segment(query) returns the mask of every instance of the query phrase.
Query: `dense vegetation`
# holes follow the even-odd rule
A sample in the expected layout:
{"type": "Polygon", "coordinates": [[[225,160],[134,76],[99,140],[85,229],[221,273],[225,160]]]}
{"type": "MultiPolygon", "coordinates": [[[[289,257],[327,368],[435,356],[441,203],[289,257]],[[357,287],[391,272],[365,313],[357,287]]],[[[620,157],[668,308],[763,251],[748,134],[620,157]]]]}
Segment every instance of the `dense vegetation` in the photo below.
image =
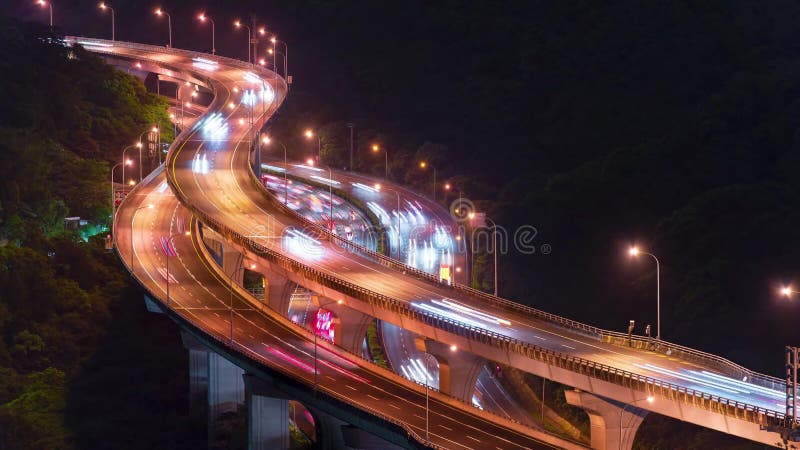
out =
{"type": "Polygon", "coordinates": [[[186,366],[174,363],[186,358],[176,331],[167,321],[146,316],[142,301],[115,255],[103,249],[104,234],[85,241],[75,230],[64,230],[65,216],[80,216],[102,227],[107,225],[110,209],[107,161],[119,160],[122,144],[131,143],[148,124],[166,123],[166,102],[147,92],[140,81],[111,67],[79,48],[66,48],[42,29],[5,20],[0,23],[0,65],[3,75],[0,92],[4,107],[0,110],[0,304],[0,449],[128,448],[191,448],[204,439],[185,435],[194,429],[186,424],[186,366]]]}

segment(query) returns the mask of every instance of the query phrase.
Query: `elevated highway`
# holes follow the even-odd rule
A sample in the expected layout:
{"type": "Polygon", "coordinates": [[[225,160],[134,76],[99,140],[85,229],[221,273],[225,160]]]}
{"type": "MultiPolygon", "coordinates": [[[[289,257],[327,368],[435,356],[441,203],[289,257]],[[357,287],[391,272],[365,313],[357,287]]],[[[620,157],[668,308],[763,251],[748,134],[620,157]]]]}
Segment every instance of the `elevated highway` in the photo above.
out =
{"type": "MultiPolygon", "coordinates": [[[[577,388],[571,400],[587,409],[592,417],[594,447],[631,444],[637,419],[652,411],[771,445],[784,446],[781,434],[762,428],[784,424],[784,381],[753,372],[716,356],[664,342],[654,347],[649,341],[602,330],[457,285],[444,285],[434,276],[363,248],[299,216],[266,191],[252,173],[250,149],[255,136],[284,98],[287,85],[273,73],[238,61],[172,49],[78,38],[91,50],[121,58],[170,65],[173,77],[187,74],[215,95],[204,116],[191,129],[185,130],[171,147],[164,170],[142,182],[120,207],[114,224],[117,249],[134,276],[166,310],[208,343],[257,371],[267,367],[309,387],[318,381],[321,392],[401,431],[433,448],[537,448],[545,440],[556,446],[572,446],[458,402],[474,383],[474,365],[468,361],[492,360],[577,388]],[[314,335],[282,318],[271,295],[257,300],[238,287],[225,303],[226,285],[241,268],[223,261],[221,268],[211,263],[198,236],[201,229],[212,229],[267,278],[296,283],[338,303],[343,315],[374,317],[425,337],[424,347],[447,369],[448,379],[435,394],[441,421],[459,417],[454,427],[429,428],[429,440],[423,432],[424,387],[359,360],[351,360],[343,350],[323,342],[322,349],[343,354],[348,370],[325,369],[307,349],[314,335]],[[203,227],[189,227],[194,245],[175,249],[178,271],[166,274],[162,238],[174,243],[185,239],[175,235],[175,224],[198,223],[203,227]],[[417,406],[393,412],[377,408],[400,398],[417,406]],[[612,437],[616,417],[627,419],[626,437],[621,440],[612,437]],[[208,170],[198,170],[194,163],[201,154],[208,163],[208,170]],[[174,287],[166,299],[166,285],[174,287]]],[[[352,352],[361,341],[356,332],[349,341],[339,343],[352,352]]],[[[388,436],[399,443],[401,432],[388,436]]]]}

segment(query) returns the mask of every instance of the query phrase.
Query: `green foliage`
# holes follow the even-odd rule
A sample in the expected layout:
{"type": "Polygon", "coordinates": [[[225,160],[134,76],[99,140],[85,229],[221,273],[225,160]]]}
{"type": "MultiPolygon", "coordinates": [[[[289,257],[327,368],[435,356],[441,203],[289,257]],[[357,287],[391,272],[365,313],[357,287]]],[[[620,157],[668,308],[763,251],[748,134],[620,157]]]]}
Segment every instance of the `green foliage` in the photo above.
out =
{"type": "Polygon", "coordinates": [[[388,368],[388,359],[385,354],[380,338],[378,334],[377,320],[373,320],[368,326],[366,336],[369,351],[372,358],[372,362],[383,368],[388,368]]]}

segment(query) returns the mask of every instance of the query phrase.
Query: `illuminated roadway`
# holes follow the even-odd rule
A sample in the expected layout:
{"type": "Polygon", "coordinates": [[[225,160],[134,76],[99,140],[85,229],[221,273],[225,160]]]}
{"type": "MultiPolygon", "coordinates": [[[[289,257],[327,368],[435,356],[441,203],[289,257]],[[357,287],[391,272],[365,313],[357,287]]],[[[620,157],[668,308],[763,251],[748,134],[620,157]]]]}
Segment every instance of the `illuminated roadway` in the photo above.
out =
{"type": "MultiPolygon", "coordinates": [[[[119,255],[140,283],[152,294],[167,303],[167,279],[169,279],[169,307],[190,322],[201,327],[204,332],[224,342],[230,335],[230,301],[229,280],[204,257],[196,233],[186,237],[185,232],[193,230],[191,215],[179,202],[167,184],[165,175],[163,171],[150,177],[129,196],[115,218],[115,239],[119,255]],[[167,254],[174,254],[169,259],[169,273],[167,273],[167,254]],[[134,245],[134,254],[131,258],[131,239],[134,245]]],[[[319,348],[318,389],[374,414],[386,417],[408,429],[421,441],[425,435],[425,390],[418,385],[337,350],[321,342],[319,348]]],[[[238,289],[233,297],[235,349],[257,358],[272,369],[287,373],[311,386],[314,380],[314,350],[307,333],[253,307],[238,289]]],[[[532,437],[530,431],[503,420],[487,420],[472,408],[466,408],[458,402],[431,392],[429,432],[431,443],[444,448],[504,449],[555,448],[532,437]]],[[[208,143],[192,134],[180,151],[185,154],[195,154],[208,150],[215,156],[225,155],[224,145],[231,144],[234,148],[232,154],[246,146],[234,129],[227,140],[208,143]]],[[[236,187],[232,187],[230,202],[234,209],[237,204],[236,187]]],[[[214,157],[212,163],[216,168],[221,159],[214,157]]],[[[190,157],[188,173],[192,173],[190,157]]],[[[139,57],[146,55],[130,52],[139,57]]]]}
{"type": "MultiPolygon", "coordinates": [[[[142,47],[138,49],[116,47],[114,53],[136,59],[158,60],[208,78],[216,96],[203,119],[171,148],[165,172],[139,187],[123,204],[115,222],[115,242],[124,261],[135,266],[134,276],[150,291],[163,301],[165,275],[161,238],[174,234],[176,220],[181,218],[181,208],[162,177],[169,177],[171,188],[195,210],[267,248],[329,276],[393,298],[432,317],[442,317],[537,346],[553,354],[577,356],[592,364],[601,364],[723,399],[733,400],[774,412],[784,410],[780,379],[773,390],[721,375],[711,364],[707,367],[671,356],[608,343],[554,321],[537,319],[521,310],[504,306],[430,281],[353,252],[344,251],[330,240],[303,237],[289,230],[306,226],[293,212],[280,208],[249,180],[249,107],[241,104],[242,90],[276,86],[275,97],[255,104],[256,127],[273,112],[286,92],[281,80],[269,79],[270,72],[254,69],[250,71],[220,59],[220,65],[198,65],[181,51],[142,47]],[[198,170],[193,163],[201,155],[209,162],[208,170],[198,170]],[[128,262],[130,251],[131,227],[133,231],[135,257],[128,262]],[[262,74],[263,80],[246,80],[246,72],[262,74]],[[218,114],[216,126],[207,126],[210,114],[218,114]],[[152,209],[141,205],[154,204],[152,209]]],[[[424,389],[377,369],[349,362],[347,371],[320,366],[320,388],[368,411],[401,397],[416,405],[393,413],[386,408],[380,409],[419,438],[424,421],[419,408],[424,408],[424,389]]],[[[177,255],[170,265],[175,282],[170,293],[180,314],[199,325],[211,336],[225,336],[231,321],[225,316],[227,281],[197,253],[197,246],[176,248],[177,255]]],[[[254,308],[246,298],[236,298],[236,350],[254,352],[268,364],[308,382],[312,379],[307,344],[309,336],[254,308]]],[[[529,448],[541,445],[525,431],[515,431],[511,423],[495,418],[490,421],[468,405],[431,414],[431,440],[438,445],[455,448],[529,448]],[[434,425],[434,420],[448,421],[453,427],[434,425]]],[[[656,396],[651,407],[636,400],[637,406],[661,412],[677,401],[656,396]]],[[[109,47],[92,47],[92,51],[109,52],[109,47]]],[[[702,417],[693,417],[694,422],[707,426],[702,417]]],[[[185,238],[178,236],[172,242],[182,242],[185,238]]]]}

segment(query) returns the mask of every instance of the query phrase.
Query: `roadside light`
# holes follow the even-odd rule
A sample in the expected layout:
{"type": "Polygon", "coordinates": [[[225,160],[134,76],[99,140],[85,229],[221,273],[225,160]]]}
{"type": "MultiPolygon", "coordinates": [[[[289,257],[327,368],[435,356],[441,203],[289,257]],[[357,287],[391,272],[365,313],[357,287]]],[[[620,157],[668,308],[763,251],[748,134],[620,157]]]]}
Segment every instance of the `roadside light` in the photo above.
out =
{"type": "Polygon", "coordinates": [[[194,91],[191,93],[191,97],[193,97],[193,98],[197,96],[198,95],[196,91],[194,91]]]}
{"type": "Polygon", "coordinates": [[[259,60],[259,64],[263,66],[266,65],[266,60],[262,58],[262,59],[259,60]]]}
{"type": "Polygon", "coordinates": [[[228,106],[231,109],[235,108],[235,104],[234,102],[230,102],[228,106]]]}
{"type": "Polygon", "coordinates": [[[308,164],[306,165],[312,166],[314,165],[314,161],[313,158],[308,158],[306,162],[308,164]]]}
{"type": "Polygon", "coordinates": [[[136,65],[136,67],[141,69],[142,68],[142,64],[139,62],[137,62],[136,65]]]}
{"type": "Polygon", "coordinates": [[[781,295],[785,296],[786,297],[791,297],[793,291],[792,290],[791,286],[786,286],[781,289],[781,295]]]}
{"type": "Polygon", "coordinates": [[[419,163],[420,168],[424,168],[423,169],[427,167],[427,163],[424,161],[423,161],[419,163]]]}
{"type": "Polygon", "coordinates": [[[451,186],[449,183],[447,183],[444,185],[444,189],[446,190],[450,190],[451,186]]]}
{"type": "Polygon", "coordinates": [[[270,42],[274,44],[276,43],[276,36],[275,38],[274,36],[270,38],[270,42]]]}
{"type": "Polygon", "coordinates": [[[374,152],[378,152],[380,148],[377,144],[373,144],[371,147],[372,151],[374,152]]]}
{"type": "Polygon", "coordinates": [[[130,180],[129,180],[128,184],[131,186],[135,185],[135,181],[132,179],[130,180]]]}
{"type": "Polygon", "coordinates": [[[130,159],[126,159],[124,163],[125,165],[129,166],[133,164],[133,161],[130,159]]]}
{"type": "Polygon", "coordinates": [[[267,50],[268,54],[272,55],[273,54],[273,50],[271,49],[269,49],[267,50]]]}
{"type": "Polygon", "coordinates": [[[154,126],[151,131],[154,133],[158,133],[159,132],[159,128],[155,126],[154,126]]]}
{"type": "Polygon", "coordinates": [[[649,403],[653,403],[654,399],[655,398],[651,395],[649,396],[647,396],[646,401],[649,403]]]}
{"type": "Polygon", "coordinates": [[[136,145],[136,147],[140,148],[142,147],[142,143],[141,142],[137,142],[135,145],[136,145]]]}
{"type": "Polygon", "coordinates": [[[185,105],[187,108],[191,107],[191,102],[188,102],[188,100],[185,104],[185,105]]]}
{"type": "Polygon", "coordinates": [[[375,189],[379,191],[380,191],[381,187],[381,184],[380,183],[376,183],[374,186],[375,189]]]}
{"type": "Polygon", "coordinates": [[[264,35],[266,33],[265,28],[261,27],[258,31],[259,34],[264,35]]]}
{"type": "Polygon", "coordinates": [[[257,267],[255,263],[253,263],[250,265],[250,269],[253,270],[257,268],[255,267],[257,267]]]}
{"type": "Polygon", "coordinates": [[[470,220],[475,218],[475,213],[473,212],[469,212],[468,215],[468,219],[470,219],[470,220]]]}
{"type": "Polygon", "coordinates": [[[462,240],[461,239],[461,236],[460,235],[456,235],[455,239],[458,241],[462,240]]]}
{"type": "Polygon", "coordinates": [[[234,87],[233,90],[234,93],[238,93],[239,91],[238,87],[234,87]]]}
{"type": "Polygon", "coordinates": [[[312,130],[308,129],[307,129],[304,134],[306,138],[310,139],[311,138],[315,135],[314,134],[312,130]]]}
{"type": "Polygon", "coordinates": [[[450,346],[450,348],[451,352],[455,352],[457,350],[457,346],[454,344],[450,346]]]}
{"type": "Polygon", "coordinates": [[[455,271],[458,273],[462,272],[461,271],[461,267],[456,267],[455,271]]]}
{"type": "Polygon", "coordinates": [[[631,248],[630,246],[628,253],[632,256],[639,256],[637,255],[641,252],[640,251],[637,246],[632,246],[631,248]]]}
{"type": "Polygon", "coordinates": [[[262,143],[267,144],[269,144],[271,141],[270,137],[266,135],[265,134],[262,138],[262,143]]]}

